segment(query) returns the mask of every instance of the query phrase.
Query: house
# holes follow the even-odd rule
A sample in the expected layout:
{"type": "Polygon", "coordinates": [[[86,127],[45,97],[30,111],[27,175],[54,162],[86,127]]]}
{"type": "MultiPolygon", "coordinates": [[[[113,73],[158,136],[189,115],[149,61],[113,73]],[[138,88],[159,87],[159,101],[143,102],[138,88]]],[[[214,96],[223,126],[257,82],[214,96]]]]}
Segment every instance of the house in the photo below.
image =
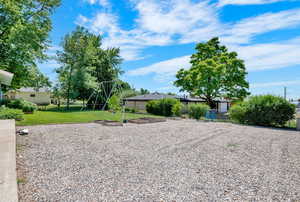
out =
{"type": "Polygon", "coordinates": [[[37,90],[38,89],[30,88],[20,88],[22,89],[14,90],[10,91],[5,95],[7,99],[21,99],[34,103],[38,105],[49,105],[51,102],[51,93],[49,89],[47,88],[41,88],[37,90]]]}
{"type": "MultiPolygon", "coordinates": [[[[155,92],[155,93],[148,94],[135,96],[123,99],[125,103],[125,107],[132,108],[139,110],[146,110],[146,106],[147,102],[154,100],[158,100],[166,98],[174,98],[180,100],[181,103],[185,105],[195,104],[202,103],[206,103],[203,99],[184,96],[172,95],[159,93],[155,92]]],[[[227,112],[230,106],[230,102],[229,100],[221,99],[217,99],[215,100],[216,106],[216,110],[221,113],[223,113],[227,112]]]]}

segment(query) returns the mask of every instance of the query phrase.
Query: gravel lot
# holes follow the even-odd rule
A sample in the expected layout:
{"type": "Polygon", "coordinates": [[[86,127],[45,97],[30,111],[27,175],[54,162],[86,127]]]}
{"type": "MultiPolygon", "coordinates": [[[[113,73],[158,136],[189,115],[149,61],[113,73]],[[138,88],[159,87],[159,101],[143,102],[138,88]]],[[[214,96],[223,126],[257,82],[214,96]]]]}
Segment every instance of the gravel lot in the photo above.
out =
{"type": "Polygon", "coordinates": [[[141,125],[129,124],[123,127],[109,127],[96,124],[86,124],[39,126],[29,127],[31,134],[27,136],[17,136],[18,152],[19,176],[24,177],[25,183],[19,186],[20,201],[186,201],[300,201],[300,132],[285,130],[236,125],[227,123],[218,123],[198,122],[191,120],[168,120],[167,122],[141,125]]]}

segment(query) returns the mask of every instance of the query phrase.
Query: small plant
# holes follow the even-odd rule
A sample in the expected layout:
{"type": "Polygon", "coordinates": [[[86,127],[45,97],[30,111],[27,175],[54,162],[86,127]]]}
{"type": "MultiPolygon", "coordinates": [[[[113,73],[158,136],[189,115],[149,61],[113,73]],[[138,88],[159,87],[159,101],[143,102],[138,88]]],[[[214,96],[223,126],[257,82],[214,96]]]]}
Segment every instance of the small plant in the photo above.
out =
{"type": "Polygon", "coordinates": [[[204,104],[191,104],[190,106],[189,104],[188,111],[189,117],[192,118],[199,120],[202,116],[203,118],[209,109],[210,109],[208,105],[204,104]]]}
{"type": "Polygon", "coordinates": [[[119,111],[121,110],[120,99],[118,96],[114,95],[111,97],[110,98],[108,102],[108,108],[113,111],[115,111],[113,112],[119,111]]]}
{"type": "Polygon", "coordinates": [[[126,106],[125,111],[126,112],[132,113],[136,113],[139,111],[137,109],[133,108],[127,108],[126,106]]]}
{"type": "Polygon", "coordinates": [[[173,115],[177,116],[181,116],[182,112],[183,104],[182,104],[180,102],[176,103],[174,106],[173,104],[172,111],[173,115]]]}
{"type": "Polygon", "coordinates": [[[23,108],[23,112],[26,113],[32,113],[37,109],[32,105],[24,105],[23,108]]]}
{"type": "Polygon", "coordinates": [[[1,107],[0,108],[0,119],[9,119],[22,120],[23,118],[23,112],[21,110],[15,109],[11,109],[3,106],[1,107]]]}
{"type": "Polygon", "coordinates": [[[229,149],[230,147],[233,148],[240,146],[236,143],[228,143],[227,146],[229,149]]]}
{"type": "Polygon", "coordinates": [[[18,186],[20,184],[25,184],[26,182],[27,181],[23,178],[17,178],[17,182],[18,186]]]}

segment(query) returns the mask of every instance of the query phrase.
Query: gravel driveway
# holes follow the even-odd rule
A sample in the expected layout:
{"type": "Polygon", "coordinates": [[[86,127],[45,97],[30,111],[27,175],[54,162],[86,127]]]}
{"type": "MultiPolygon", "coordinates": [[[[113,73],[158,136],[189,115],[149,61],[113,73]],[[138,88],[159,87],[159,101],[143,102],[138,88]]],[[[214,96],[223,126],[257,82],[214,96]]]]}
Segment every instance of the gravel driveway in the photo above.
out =
{"type": "Polygon", "coordinates": [[[20,201],[166,201],[294,201],[300,201],[300,132],[285,130],[236,125],[227,123],[218,123],[198,122],[191,120],[168,120],[167,122],[141,125],[129,124],[123,127],[109,127],[96,124],[86,124],[39,126],[29,127],[31,134],[27,136],[17,136],[18,152],[19,176],[25,175],[25,183],[20,185],[20,201]]]}

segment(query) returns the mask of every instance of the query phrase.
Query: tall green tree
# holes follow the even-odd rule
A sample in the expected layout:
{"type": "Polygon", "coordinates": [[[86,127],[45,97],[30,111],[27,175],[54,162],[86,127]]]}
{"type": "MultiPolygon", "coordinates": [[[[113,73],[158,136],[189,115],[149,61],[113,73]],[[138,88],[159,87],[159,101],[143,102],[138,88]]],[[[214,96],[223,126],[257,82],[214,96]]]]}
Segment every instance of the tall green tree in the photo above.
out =
{"type": "MultiPolygon", "coordinates": [[[[63,89],[64,89],[67,100],[67,105],[69,108],[70,100],[73,99],[80,99],[84,100],[88,99],[93,92],[100,87],[100,83],[104,81],[118,80],[119,76],[122,72],[119,66],[122,61],[121,57],[119,56],[120,50],[117,48],[102,49],[101,44],[101,37],[91,33],[83,27],[78,26],[72,33],[66,35],[62,43],[63,50],[58,52],[57,57],[62,66],[57,71],[59,74],[59,80],[63,89]]],[[[90,104],[97,104],[99,107],[103,100],[96,95],[90,98],[90,104]]]]}
{"type": "Polygon", "coordinates": [[[62,43],[63,51],[58,51],[57,55],[58,60],[62,65],[57,71],[59,74],[59,79],[61,83],[62,88],[65,90],[65,94],[67,99],[67,106],[69,109],[70,99],[84,99],[87,95],[89,89],[96,87],[96,78],[92,75],[96,69],[94,63],[97,59],[97,51],[101,44],[101,38],[95,36],[82,27],[77,27],[76,30],[71,33],[66,35],[62,43]]]}
{"type": "Polygon", "coordinates": [[[140,90],[141,95],[149,94],[151,92],[149,90],[142,88],[140,90]]]}
{"type": "Polygon", "coordinates": [[[12,84],[12,88],[18,88],[24,86],[33,86],[32,79],[38,71],[36,64],[39,61],[46,59],[45,51],[49,45],[48,34],[52,27],[50,16],[53,12],[55,8],[59,6],[61,0],[0,0],[0,68],[15,74],[12,84]]]}
{"type": "Polygon", "coordinates": [[[190,57],[191,68],[186,70],[184,69],[179,70],[176,75],[177,80],[174,82],[175,86],[179,87],[181,91],[186,91],[205,100],[210,107],[215,107],[214,99],[219,98],[242,99],[248,95],[249,95],[248,89],[249,85],[246,79],[247,72],[243,60],[237,58],[237,52],[229,52],[227,48],[221,45],[218,38],[213,38],[207,42],[197,44],[196,48],[197,52],[190,57]]]}

